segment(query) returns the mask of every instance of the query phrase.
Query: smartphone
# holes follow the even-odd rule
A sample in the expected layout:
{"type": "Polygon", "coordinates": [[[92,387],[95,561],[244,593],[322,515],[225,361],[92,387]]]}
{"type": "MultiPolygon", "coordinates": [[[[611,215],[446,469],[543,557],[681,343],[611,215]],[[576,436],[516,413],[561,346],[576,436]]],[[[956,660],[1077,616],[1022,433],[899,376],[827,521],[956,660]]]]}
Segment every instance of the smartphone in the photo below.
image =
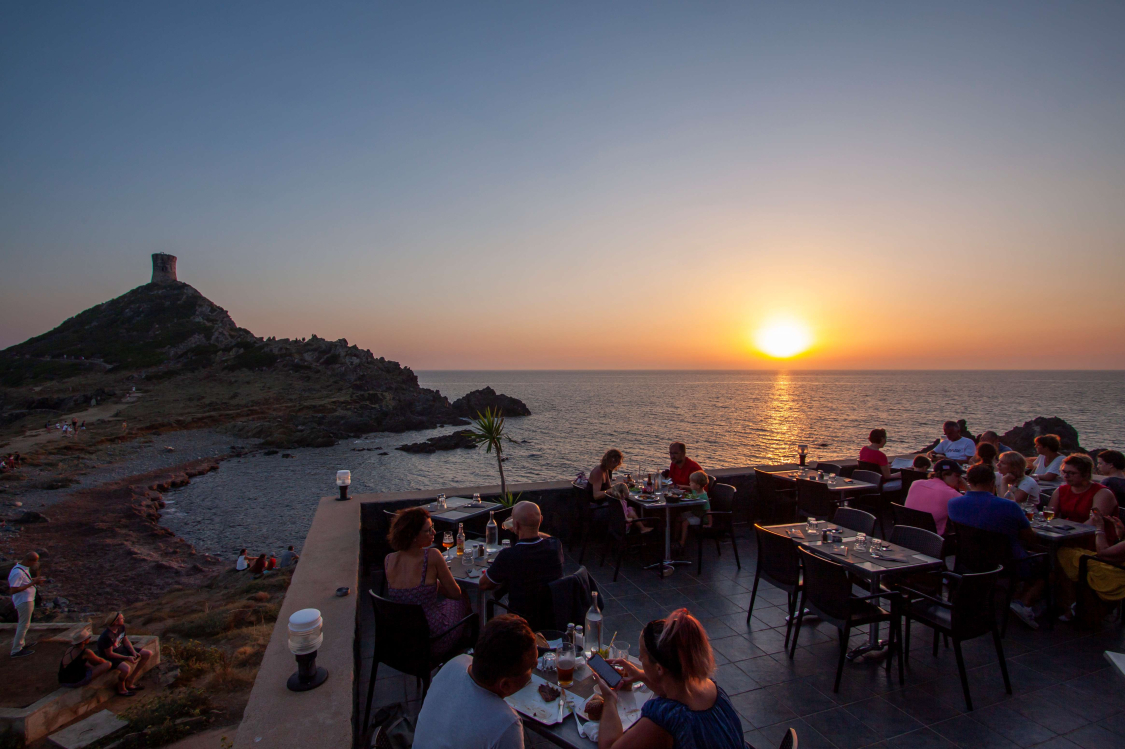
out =
{"type": "Polygon", "coordinates": [[[594,653],[587,660],[587,665],[611,688],[616,688],[624,678],[599,654],[594,653]]]}

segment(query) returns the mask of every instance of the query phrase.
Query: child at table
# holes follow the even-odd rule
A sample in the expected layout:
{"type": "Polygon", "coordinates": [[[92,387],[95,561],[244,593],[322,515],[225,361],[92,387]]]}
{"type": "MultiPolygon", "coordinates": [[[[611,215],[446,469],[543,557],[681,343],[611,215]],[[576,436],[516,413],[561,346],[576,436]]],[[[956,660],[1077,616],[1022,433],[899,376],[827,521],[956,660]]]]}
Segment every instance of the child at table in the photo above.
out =
{"type": "Polygon", "coordinates": [[[679,543],[682,549],[686,544],[689,526],[696,526],[711,527],[713,518],[707,514],[710,510],[709,500],[706,489],[710,482],[708,475],[702,471],[695,471],[689,477],[690,492],[685,492],[684,500],[704,500],[704,504],[689,511],[681,513],[678,520],[679,526],[679,543]]]}

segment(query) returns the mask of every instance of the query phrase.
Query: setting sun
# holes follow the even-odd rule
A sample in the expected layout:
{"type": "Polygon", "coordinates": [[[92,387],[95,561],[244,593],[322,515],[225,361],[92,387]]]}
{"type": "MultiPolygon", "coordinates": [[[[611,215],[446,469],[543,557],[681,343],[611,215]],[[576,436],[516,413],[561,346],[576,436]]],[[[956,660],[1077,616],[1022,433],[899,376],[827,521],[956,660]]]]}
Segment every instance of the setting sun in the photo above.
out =
{"type": "Polygon", "coordinates": [[[812,337],[807,325],[799,321],[788,319],[771,321],[758,330],[755,336],[755,344],[760,351],[771,357],[783,359],[795,356],[807,350],[812,342],[812,337]]]}

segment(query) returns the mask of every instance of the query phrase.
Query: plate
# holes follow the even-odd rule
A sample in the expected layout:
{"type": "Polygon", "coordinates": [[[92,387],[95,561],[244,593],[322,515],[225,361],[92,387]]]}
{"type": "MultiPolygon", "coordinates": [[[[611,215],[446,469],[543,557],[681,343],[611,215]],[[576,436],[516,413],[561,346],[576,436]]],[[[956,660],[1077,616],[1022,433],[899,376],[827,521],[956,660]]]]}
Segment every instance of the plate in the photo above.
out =
{"type": "Polygon", "coordinates": [[[533,673],[530,683],[518,692],[505,698],[506,702],[516,711],[545,725],[554,725],[560,722],[559,715],[559,701],[544,702],[538,691],[539,684],[550,683],[533,673]]]}
{"type": "MultiPolygon", "coordinates": [[[[623,730],[628,730],[641,716],[641,710],[644,704],[655,695],[649,690],[637,684],[632,691],[624,692],[618,692],[618,713],[620,717],[623,730]]],[[[584,698],[568,693],[574,700],[575,710],[580,718],[585,721],[590,720],[585,711],[585,706],[590,697],[584,698]]]]}

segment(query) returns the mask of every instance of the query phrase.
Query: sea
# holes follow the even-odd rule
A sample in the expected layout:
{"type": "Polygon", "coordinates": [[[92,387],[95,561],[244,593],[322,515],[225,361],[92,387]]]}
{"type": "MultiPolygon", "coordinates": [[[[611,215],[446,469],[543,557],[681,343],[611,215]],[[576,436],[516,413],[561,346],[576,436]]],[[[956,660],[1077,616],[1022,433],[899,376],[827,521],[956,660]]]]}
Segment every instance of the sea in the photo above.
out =
{"type": "MultiPolygon", "coordinates": [[[[1125,448],[1125,371],[419,371],[419,383],[453,399],[484,386],[525,401],[533,415],[506,420],[505,473],[510,482],[573,479],[580,471],[589,472],[609,447],[625,453],[625,471],[641,473],[666,467],[668,443],[680,440],[703,469],[795,461],[798,444],[809,444],[809,460],[855,457],[873,427],[888,430],[887,454],[910,453],[940,437],[943,420],[964,418],[974,434],[990,429],[1002,433],[1038,416],[1059,416],[1075,427],[1085,448],[1125,448]]],[[[277,552],[292,544],[300,548],[320,497],[334,494],[337,469],[351,470],[353,492],[382,492],[499,483],[495,456],[479,449],[420,454],[407,454],[393,448],[465,427],[447,427],[399,434],[375,433],[330,447],[288,450],[293,458],[256,454],[224,461],[221,468],[170,494],[162,523],[206,552],[229,556],[241,547],[277,552]]]]}

